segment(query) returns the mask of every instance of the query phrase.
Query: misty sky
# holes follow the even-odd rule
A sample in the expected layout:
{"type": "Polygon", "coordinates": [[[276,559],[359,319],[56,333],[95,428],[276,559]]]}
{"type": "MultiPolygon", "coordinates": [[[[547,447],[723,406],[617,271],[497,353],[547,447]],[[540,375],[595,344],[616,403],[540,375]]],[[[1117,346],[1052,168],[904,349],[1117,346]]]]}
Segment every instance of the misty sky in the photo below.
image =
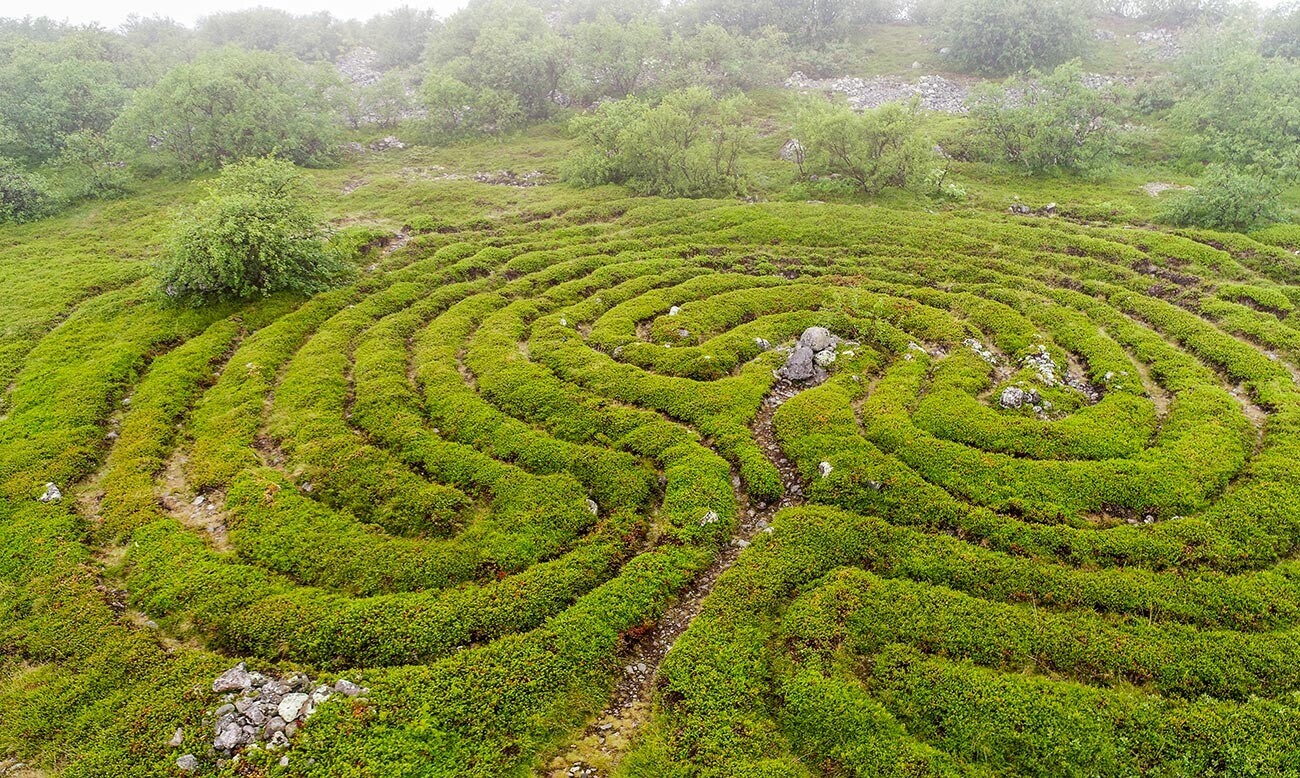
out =
{"type": "Polygon", "coordinates": [[[169,17],[181,23],[192,25],[197,18],[215,12],[261,6],[277,8],[297,14],[326,11],[341,19],[365,19],[387,10],[406,4],[422,8],[431,8],[441,19],[465,4],[466,0],[312,0],[247,0],[243,2],[228,0],[186,0],[180,3],[166,0],[3,0],[0,4],[0,17],[44,16],[76,23],[97,22],[110,29],[122,23],[129,15],[169,17]]]}
{"type": "MultiPolygon", "coordinates": [[[[200,17],[217,11],[238,10],[259,5],[282,9],[297,14],[326,11],[341,19],[365,19],[387,10],[406,4],[422,8],[432,8],[440,19],[466,4],[467,0],[350,0],[199,0],[188,0],[182,3],[165,0],[3,0],[0,4],[0,17],[46,16],[75,23],[98,23],[110,29],[119,25],[130,15],[169,17],[179,22],[191,25],[200,17]]],[[[1257,6],[1268,7],[1278,5],[1282,0],[1256,0],[1257,6]]]]}

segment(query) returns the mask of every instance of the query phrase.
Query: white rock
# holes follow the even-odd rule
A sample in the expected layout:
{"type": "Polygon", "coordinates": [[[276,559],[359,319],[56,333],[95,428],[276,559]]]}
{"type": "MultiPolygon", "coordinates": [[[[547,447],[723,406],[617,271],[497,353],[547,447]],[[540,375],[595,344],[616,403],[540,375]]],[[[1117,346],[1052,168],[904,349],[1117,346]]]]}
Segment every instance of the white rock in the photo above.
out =
{"type": "Polygon", "coordinates": [[[677,316],[680,311],[680,307],[675,305],[670,307],[668,314],[670,316],[677,316]]]}
{"type": "Polygon", "coordinates": [[[821,475],[824,478],[830,475],[833,470],[833,466],[827,461],[823,461],[819,463],[818,468],[821,475]]]}
{"type": "Polygon", "coordinates": [[[599,511],[598,504],[593,500],[587,497],[586,502],[587,509],[594,515],[598,515],[599,511]]]}
{"type": "Polygon", "coordinates": [[[199,765],[197,757],[192,754],[186,754],[179,757],[176,761],[177,768],[183,772],[192,772],[198,769],[199,765]]]}
{"type": "Polygon", "coordinates": [[[814,360],[816,364],[822,367],[826,367],[835,362],[837,357],[836,352],[833,347],[824,350],[816,352],[814,356],[814,360]]]}
{"type": "Polygon", "coordinates": [[[181,728],[177,728],[168,744],[169,747],[177,748],[183,744],[184,736],[184,730],[181,728]]]}
{"type": "Polygon", "coordinates": [[[296,721],[303,712],[309,701],[309,695],[302,693],[291,693],[284,696],[277,707],[277,714],[286,722],[291,722],[296,721]]]}
{"type": "Polygon", "coordinates": [[[44,503],[57,502],[62,499],[62,494],[58,487],[53,483],[46,483],[44,493],[40,496],[39,501],[44,503]]]}
{"type": "Polygon", "coordinates": [[[701,520],[700,525],[702,526],[706,526],[710,524],[715,523],[719,520],[719,516],[714,510],[709,510],[701,520]]]}

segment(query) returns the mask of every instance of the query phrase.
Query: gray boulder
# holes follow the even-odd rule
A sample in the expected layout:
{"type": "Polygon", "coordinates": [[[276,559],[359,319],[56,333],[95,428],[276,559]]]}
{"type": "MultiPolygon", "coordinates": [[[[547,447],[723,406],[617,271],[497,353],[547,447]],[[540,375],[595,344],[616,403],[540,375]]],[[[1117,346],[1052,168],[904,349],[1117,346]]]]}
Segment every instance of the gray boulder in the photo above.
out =
{"type": "Polygon", "coordinates": [[[47,483],[43,494],[39,497],[39,501],[44,503],[57,502],[62,499],[62,494],[58,487],[53,483],[47,483]]]}
{"type": "Polygon", "coordinates": [[[192,772],[198,769],[199,762],[196,756],[192,754],[186,754],[179,757],[176,761],[177,768],[183,772],[192,772]]]}
{"type": "Polygon", "coordinates": [[[781,376],[787,380],[796,381],[804,381],[813,378],[815,371],[814,350],[803,344],[802,339],[800,344],[790,354],[781,370],[781,376]]]}
{"type": "Polygon", "coordinates": [[[241,662],[224,673],[213,682],[212,690],[217,693],[247,690],[252,685],[252,680],[245,663],[241,662]]]}
{"type": "Polygon", "coordinates": [[[222,726],[217,735],[213,741],[213,747],[218,750],[230,751],[236,749],[245,742],[245,734],[243,730],[237,723],[231,722],[222,726]]]}
{"type": "Polygon", "coordinates": [[[1017,409],[1028,403],[1029,399],[1029,394],[1019,387],[1009,386],[1002,391],[999,401],[1001,406],[1008,409],[1017,409]]]}
{"type": "Polygon", "coordinates": [[[827,349],[833,346],[835,341],[829,330],[823,327],[818,327],[814,326],[805,330],[801,336],[798,345],[805,346],[815,352],[819,352],[827,349]]]}

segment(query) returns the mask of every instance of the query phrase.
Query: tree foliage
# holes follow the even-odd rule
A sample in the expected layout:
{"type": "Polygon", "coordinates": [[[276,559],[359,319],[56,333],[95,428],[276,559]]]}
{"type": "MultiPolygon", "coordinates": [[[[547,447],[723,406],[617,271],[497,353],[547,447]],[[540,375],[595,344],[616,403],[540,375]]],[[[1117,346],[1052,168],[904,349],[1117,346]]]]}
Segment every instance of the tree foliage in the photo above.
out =
{"type": "Polygon", "coordinates": [[[343,28],[329,13],[321,12],[299,16],[274,8],[259,7],[249,9],[217,13],[200,19],[196,28],[199,38],[214,47],[237,46],[251,50],[284,53],[308,62],[333,60],[343,53],[347,42],[343,28]]]}
{"type": "Polygon", "coordinates": [[[1088,30],[1078,4],[1063,0],[956,0],[943,15],[941,36],[948,51],[948,58],[961,70],[985,76],[1000,76],[1023,72],[1035,68],[1050,68],[1081,54],[1088,38],[1088,30]]]}
{"type": "Polygon", "coordinates": [[[267,157],[227,165],[209,187],[207,196],[175,222],[165,259],[158,270],[160,287],[167,298],[178,303],[196,305],[215,300],[250,298],[285,291],[311,295],[334,284],[347,275],[348,264],[326,246],[321,218],[315,209],[309,184],[290,162],[267,157]]]}
{"type": "Polygon", "coordinates": [[[917,103],[891,103],[859,113],[843,104],[833,104],[818,100],[804,104],[796,123],[796,132],[804,148],[803,171],[814,174],[836,174],[852,180],[862,192],[876,193],[887,187],[906,187],[928,172],[934,154],[920,132],[921,114],[917,103]]]}
{"type": "Polygon", "coordinates": [[[890,21],[901,15],[902,10],[897,0],[690,0],[674,9],[681,20],[695,26],[715,24],[743,34],[754,34],[766,28],[779,28],[800,45],[815,45],[843,39],[865,24],[890,21]]]}
{"type": "Polygon", "coordinates": [[[566,43],[550,26],[540,10],[522,0],[476,0],[447,20],[432,38],[427,56],[432,64],[454,78],[477,90],[493,90],[514,96],[524,116],[533,121],[551,116],[557,104],[556,99],[568,62],[566,43]]]}
{"type": "Polygon", "coordinates": [[[422,56],[437,25],[436,19],[432,11],[405,5],[374,16],[366,21],[360,31],[360,42],[376,52],[378,56],[377,65],[381,68],[408,67],[417,64],[422,56]]]}
{"type": "Polygon", "coordinates": [[[438,142],[479,134],[498,135],[522,124],[523,116],[516,95],[490,88],[475,88],[443,71],[434,71],[425,78],[420,90],[420,99],[426,111],[425,123],[431,141],[438,142]]]}
{"type": "Polygon", "coordinates": [[[596,19],[579,23],[574,30],[574,62],[567,81],[566,91],[582,102],[589,103],[602,98],[624,98],[643,85],[650,70],[652,58],[662,53],[663,37],[661,25],[654,19],[645,16],[622,23],[611,15],[602,13],[596,19]]]}
{"type": "Polygon", "coordinates": [[[67,136],[82,131],[105,132],[126,100],[126,92],[117,68],[105,59],[104,40],[95,34],[75,33],[51,42],[19,40],[13,42],[5,56],[0,56],[0,126],[7,128],[9,133],[0,132],[0,153],[32,165],[47,161],[58,155],[67,136]]]}
{"type": "Polygon", "coordinates": [[[594,114],[575,119],[574,126],[583,143],[583,151],[569,163],[565,178],[580,185],[623,184],[641,193],[675,197],[729,196],[743,190],[743,177],[739,162],[740,150],[749,133],[742,123],[741,112],[746,103],[743,97],[717,98],[707,89],[697,87],[668,93],[656,106],[635,98],[603,104],[594,114]]]}
{"type": "Polygon", "coordinates": [[[1293,59],[1300,59],[1300,2],[1294,1],[1274,8],[1266,15],[1262,28],[1261,53],[1270,57],[1278,56],[1293,59]]]}
{"type": "Polygon", "coordinates": [[[286,55],[229,48],[212,52],[169,72],[155,87],[138,91],[112,129],[117,140],[142,153],[157,152],[169,163],[186,170],[215,169],[225,162],[275,153],[303,165],[327,164],[336,155],[338,121],[328,112],[322,84],[315,80],[304,66],[286,55]]]}
{"type": "Polygon", "coordinates": [[[1054,169],[1081,170],[1113,158],[1121,149],[1120,126],[1116,118],[1123,105],[1123,95],[1117,87],[1094,88],[1084,82],[1084,73],[1076,61],[1059,66],[1047,76],[1036,72],[1024,77],[1012,77],[1003,83],[985,85],[974,92],[970,113],[977,134],[995,157],[1020,165],[1034,173],[1054,169]]]}
{"type": "Polygon", "coordinates": [[[1204,39],[1181,58],[1177,67],[1178,99],[1171,112],[1172,122],[1190,134],[1186,152],[1195,162],[1226,162],[1259,175],[1293,178],[1300,174],[1300,63],[1282,58],[1265,58],[1240,40],[1218,36],[1204,39]]]}

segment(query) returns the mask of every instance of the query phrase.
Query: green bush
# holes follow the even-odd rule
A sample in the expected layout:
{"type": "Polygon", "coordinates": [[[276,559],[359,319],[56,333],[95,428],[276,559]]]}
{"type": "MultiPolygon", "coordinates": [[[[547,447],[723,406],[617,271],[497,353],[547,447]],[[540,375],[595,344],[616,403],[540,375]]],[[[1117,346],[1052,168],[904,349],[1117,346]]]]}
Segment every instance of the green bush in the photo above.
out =
{"type": "Polygon", "coordinates": [[[1023,77],[1012,77],[1001,85],[987,84],[975,89],[970,114],[977,133],[996,158],[1016,164],[1036,173],[1056,169],[1078,170],[1090,168],[1114,157],[1122,150],[1118,118],[1122,103],[1121,94],[1113,87],[1098,90],[1083,82],[1084,73],[1077,61],[1059,66],[1046,76],[1035,72],[1023,77]]]}
{"type": "Polygon", "coordinates": [[[859,113],[842,104],[831,104],[820,100],[804,104],[796,122],[796,133],[805,149],[805,157],[801,167],[805,174],[842,176],[854,182],[861,191],[874,194],[887,187],[903,188],[914,184],[929,171],[934,156],[930,145],[920,133],[921,117],[918,103],[892,103],[859,113]]]}
{"type": "Polygon", "coordinates": [[[350,267],[341,257],[327,249],[323,227],[313,205],[308,181],[287,161],[265,158],[228,165],[208,189],[208,196],[180,218],[174,226],[167,257],[159,268],[159,284],[166,297],[176,302],[197,305],[210,300],[248,298],[283,291],[312,294],[332,286],[348,275],[350,267]]]}
{"type": "Polygon", "coordinates": [[[718,99],[706,88],[695,87],[666,94],[656,106],[635,98],[604,104],[592,115],[574,119],[573,127],[584,147],[566,166],[565,178],[583,187],[607,183],[625,184],[640,193],[676,197],[700,197],[734,195],[744,190],[744,179],[740,164],[740,148],[749,134],[739,115],[745,103],[743,96],[718,99]]]}
{"type": "Polygon", "coordinates": [[[1222,166],[1214,166],[1193,191],[1173,193],[1156,218],[1161,222],[1182,227],[1195,227],[1240,232],[1246,232],[1279,220],[1280,212],[1278,187],[1268,180],[1222,166]]]}
{"type": "Polygon", "coordinates": [[[24,222],[40,218],[51,212],[55,205],[55,199],[44,179],[37,174],[27,172],[12,160],[0,157],[0,224],[7,222],[24,222]]]}

